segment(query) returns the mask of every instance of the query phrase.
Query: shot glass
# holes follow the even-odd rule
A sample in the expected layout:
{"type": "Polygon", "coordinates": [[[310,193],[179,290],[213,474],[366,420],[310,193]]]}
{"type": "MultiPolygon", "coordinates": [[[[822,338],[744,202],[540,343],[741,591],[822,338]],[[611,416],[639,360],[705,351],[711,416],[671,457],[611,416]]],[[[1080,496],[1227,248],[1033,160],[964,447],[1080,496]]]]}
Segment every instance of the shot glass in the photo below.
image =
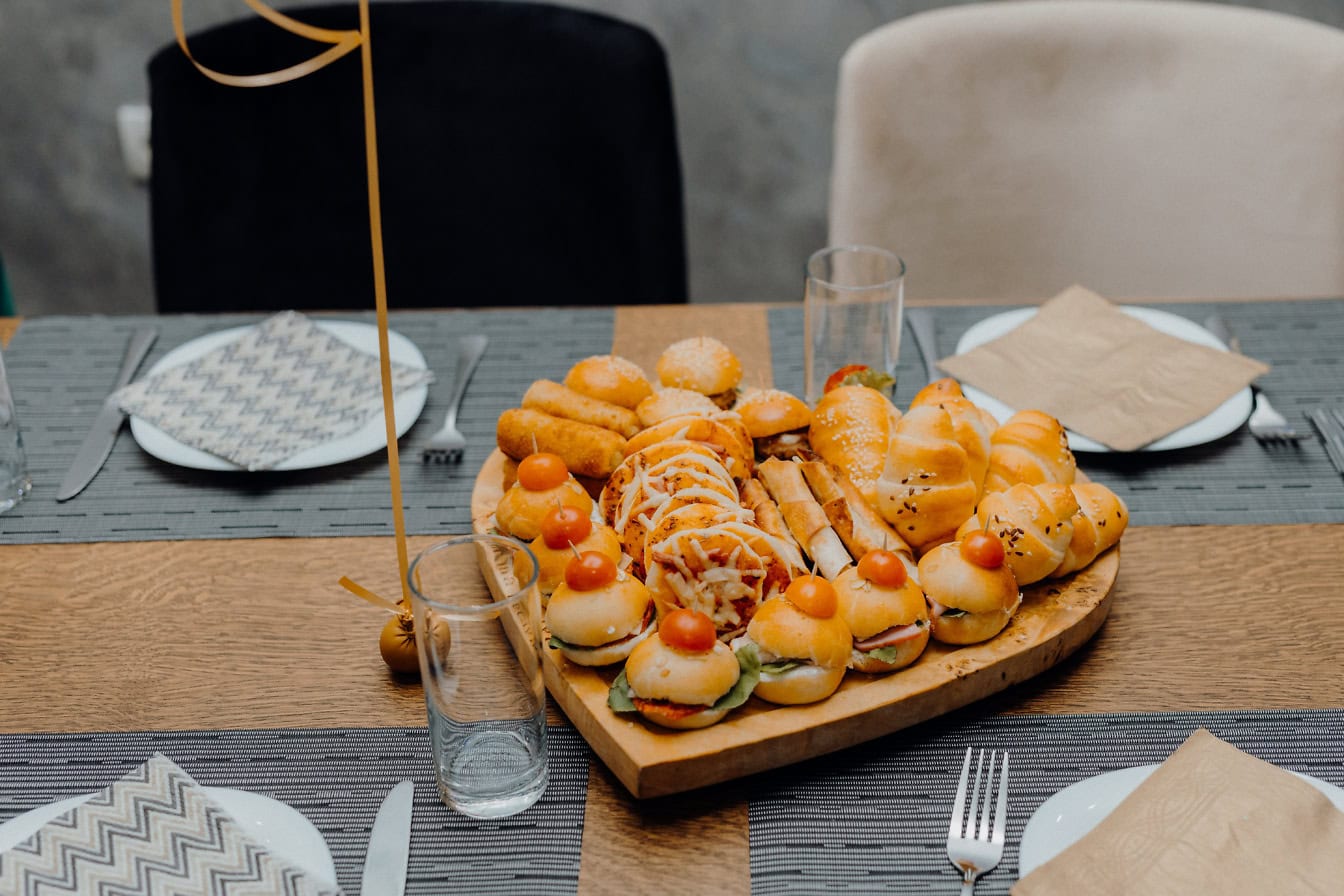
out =
{"type": "Polygon", "coordinates": [[[902,327],[904,262],[892,252],[872,246],[855,245],[825,248],[814,253],[807,262],[804,303],[805,323],[804,365],[805,369],[805,395],[808,403],[815,403],[822,395],[826,381],[836,371],[852,365],[865,365],[873,373],[890,379],[869,383],[878,386],[889,398],[894,396],[902,327]]]}
{"type": "Polygon", "coordinates": [[[500,818],[521,812],[540,798],[548,783],[545,692],[541,666],[541,611],[536,558],[524,543],[498,535],[470,535],[437,542],[419,554],[408,568],[422,681],[426,701],[432,758],[438,788],[445,803],[463,814],[479,818],[500,818]]]}
{"type": "Polygon", "coordinates": [[[0,355],[0,513],[8,510],[20,503],[31,490],[31,482],[15,411],[15,406],[9,386],[2,353],[0,355]]]}

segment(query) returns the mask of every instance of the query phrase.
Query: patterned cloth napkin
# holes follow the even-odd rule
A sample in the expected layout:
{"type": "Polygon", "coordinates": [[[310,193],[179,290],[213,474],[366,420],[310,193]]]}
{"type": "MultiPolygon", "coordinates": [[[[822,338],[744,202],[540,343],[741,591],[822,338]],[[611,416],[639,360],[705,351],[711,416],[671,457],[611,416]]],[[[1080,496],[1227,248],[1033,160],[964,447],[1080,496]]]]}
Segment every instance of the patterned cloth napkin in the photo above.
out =
{"type": "Polygon", "coordinates": [[[181,768],[159,753],[86,802],[47,823],[30,838],[0,855],[0,892],[8,896],[55,896],[67,893],[106,896],[339,896],[340,890],[316,880],[249,839],[243,828],[213,802],[181,768]]]}
{"type": "Polygon", "coordinates": [[[1224,896],[1263,896],[1278,893],[1334,895],[1344,891],[1344,816],[1324,795],[1294,775],[1249,755],[1200,728],[1109,815],[1079,841],[1026,876],[1012,888],[1012,896],[1129,896],[1187,896],[1194,893],[1215,893],[1224,896]]]}
{"type": "MultiPolygon", "coordinates": [[[[122,409],[156,426],[181,443],[218,455],[251,471],[266,470],[307,449],[360,430],[382,407],[381,377],[378,358],[355,349],[296,312],[282,312],[247,330],[241,337],[190,362],[126,386],[115,394],[122,409]]],[[[392,365],[394,393],[432,381],[431,372],[396,363],[392,365]]]]}

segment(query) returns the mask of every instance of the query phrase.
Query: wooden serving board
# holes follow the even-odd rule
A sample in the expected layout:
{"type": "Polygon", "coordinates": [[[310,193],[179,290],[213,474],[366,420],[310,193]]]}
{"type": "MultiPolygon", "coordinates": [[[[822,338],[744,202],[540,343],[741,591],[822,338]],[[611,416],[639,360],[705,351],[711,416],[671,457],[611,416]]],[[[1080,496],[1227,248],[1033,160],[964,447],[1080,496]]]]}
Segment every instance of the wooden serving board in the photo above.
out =
{"type": "MultiPolygon", "coordinates": [[[[932,642],[914,665],[884,677],[850,672],[838,691],[827,700],[804,706],[779,707],[754,697],[722,722],[703,730],[665,731],[637,716],[615,714],[606,704],[608,690],[620,667],[595,669],[574,665],[548,646],[543,646],[544,677],[549,692],[594,750],[637,799],[685,791],[785,765],[867,741],[942,715],[1030,678],[1060,662],[1090,639],[1105,620],[1119,567],[1118,545],[1072,576],[1026,587],[1021,607],[1001,634],[982,644],[953,648],[932,642]]],[[[495,450],[479,472],[472,496],[473,529],[483,533],[493,526],[492,514],[502,493],[505,457],[495,450]]],[[[482,563],[488,585],[499,594],[515,588],[510,572],[482,563]]]]}

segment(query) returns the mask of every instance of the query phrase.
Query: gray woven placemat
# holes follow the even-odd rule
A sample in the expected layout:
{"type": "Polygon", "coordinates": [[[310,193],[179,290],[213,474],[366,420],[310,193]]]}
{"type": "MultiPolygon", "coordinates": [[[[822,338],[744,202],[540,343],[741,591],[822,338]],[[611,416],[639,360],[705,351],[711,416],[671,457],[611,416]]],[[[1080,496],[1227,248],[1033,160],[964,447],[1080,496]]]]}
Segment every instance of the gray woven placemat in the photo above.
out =
{"type": "MultiPolygon", "coordinates": [[[[1253,303],[1176,303],[1152,306],[1200,322],[1215,310],[1223,314],[1247,354],[1271,364],[1272,371],[1257,381],[1294,426],[1314,437],[1294,445],[1267,447],[1256,442],[1245,426],[1213,443],[1174,451],[1121,454],[1079,454],[1079,464],[1088,476],[1111,487],[1128,504],[1134,525],[1210,525],[1344,522],[1344,478],[1334,470],[1305,413],[1321,404],[1344,404],[1344,299],[1253,303]]],[[[772,309],[770,316],[775,381],[782,389],[802,389],[802,312],[800,307],[772,309]],[[785,346],[798,346],[798,351],[782,351],[785,346]]],[[[975,322],[1008,308],[942,307],[935,310],[940,358],[953,354],[959,337],[975,322]]],[[[904,408],[924,382],[923,362],[908,331],[903,340],[898,376],[897,403],[904,408]]]]}
{"type": "MultiPolygon", "coordinates": [[[[99,476],[75,500],[59,505],[53,497],[115,377],[130,332],[146,324],[158,327],[160,336],[142,372],[168,351],[197,336],[262,319],[255,315],[165,317],[47,317],[25,321],[4,354],[35,487],[24,504],[0,516],[0,543],[165,540],[281,536],[389,535],[394,532],[385,452],[335,466],[293,473],[223,473],[181,469],[157,460],[140,449],[126,428],[99,476]]],[[[470,529],[470,495],[476,473],[495,445],[495,422],[500,411],[516,404],[535,377],[562,372],[582,357],[610,352],[613,323],[612,309],[547,309],[484,312],[400,313],[391,315],[391,326],[416,343],[437,375],[422,415],[400,442],[406,526],[410,534],[462,533],[470,529]],[[420,451],[441,424],[454,373],[458,335],[486,333],[491,343],[471,382],[458,421],[469,445],[460,465],[421,464],[420,451]]],[[[372,314],[341,314],[338,319],[374,321],[372,314]]]]}
{"type": "Polygon", "coordinates": [[[966,712],[835,754],[765,775],[749,783],[750,857],[753,895],[845,893],[919,894],[957,892],[960,876],[946,857],[947,828],[966,747],[1011,750],[1007,846],[999,866],[976,885],[977,895],[1007,894],[1018,875],[1018,849],[1027,819],[1050,795],[1084,778],[1125,767],[1162,762],[1199,726],[1270,763],[1344,786],[1344,710],[1081,715],[1003,715],[974,720],[966,712]]]}
{"type": "Polygon", "coordinates": [[[54,801],[94,791],[121,777],[157,751],[172,759],[203,785],[238,788],[269,796],[296,808],[322,832],[334,860],[340,886],[349,896],[357,896],[371,826],[383,796],[401,779],[414,780],[416,787],[406,894],[432,896],[450,893],[513,896],[576,893],[590,753],[578,732],[566,725],[548,728],[550,778],[546,793],[533,807],[511,818],[488,822],[468,818],[444,807],[435,789],[425,728],[349,729],[307,729],[0,735],[0,821],[54,801]]]}

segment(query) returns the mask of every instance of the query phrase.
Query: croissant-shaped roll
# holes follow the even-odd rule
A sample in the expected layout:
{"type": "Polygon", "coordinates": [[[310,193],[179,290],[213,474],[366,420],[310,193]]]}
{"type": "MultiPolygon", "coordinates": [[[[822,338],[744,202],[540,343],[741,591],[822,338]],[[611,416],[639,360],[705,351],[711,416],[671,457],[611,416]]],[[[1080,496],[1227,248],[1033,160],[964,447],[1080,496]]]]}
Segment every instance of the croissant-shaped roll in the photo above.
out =
{"type": "Polygon", "coordinates": [[[959,528],[956,538],[961,539],[971,532],[983,528],[999,538],[1004,548],[1006,562],[1020,586],[1037,582],[1051,575],[1063,561],[1073,532],[1073,518],[1080,507],[1070,486],[1056,483],[1033,485],[1019,483],[1004,491],[986,494],[981,499],[975,515],[959,528]]]}
{"type": "Polygon", "coordinates": [[[992,415],[963,396],[960,387],[954,379],[946,378],[927,385],[917,394],[909,407],[928,406],[937,406],[947,411],[952,418],[955,438],[967,452],[971,477],[981,491],[988,470],[991,434],[998,428],[998,422],[992,415]]]}
{"type": "Polygon", "coordinates": [[[1076,463],[1068,444],[1066,431],[1057,419],[1039,410],[1025,410],[1015,414],[991,434],[989,464],[984,485],[984,493],[1001,491],[1018,482],[1033,484],[1048,482],[1071,484],[1075,479],[1076,463]]]}
{"type": "Polygon", "coordinates": [[[871,504],[876,502],[876,483],[883,471],[893,429],[901,414],[883,394],[867,386],[840,386],[822,396],[815,408],[809,430],[809,441],[813,450],[825,460],[845,474],[871,504]]]}
{"type": "Polygon", "coordinates": [[[967,452],[956,440],[952,419],[948,412],[936,406],[914,407],[897,423],[882,475],[877,483],[877,507],[880,513],[918,553],[953,537],[959,525],[973,513],[979,491],[971,476],[967,452]]]}
{"type": "Polygon", "coordinates": [[[1079,510],[1072,519],[1073,529],[1070,542],[1060,565],[1051,573],[1051,577],[1061,577],[1085,567],[1104,551],[1118,543],[1128,524],[1129,512],[1124,502],[1107,487],[1097,482],[1073,483],[1071,489],[1078,502],[1079,510]]]}

